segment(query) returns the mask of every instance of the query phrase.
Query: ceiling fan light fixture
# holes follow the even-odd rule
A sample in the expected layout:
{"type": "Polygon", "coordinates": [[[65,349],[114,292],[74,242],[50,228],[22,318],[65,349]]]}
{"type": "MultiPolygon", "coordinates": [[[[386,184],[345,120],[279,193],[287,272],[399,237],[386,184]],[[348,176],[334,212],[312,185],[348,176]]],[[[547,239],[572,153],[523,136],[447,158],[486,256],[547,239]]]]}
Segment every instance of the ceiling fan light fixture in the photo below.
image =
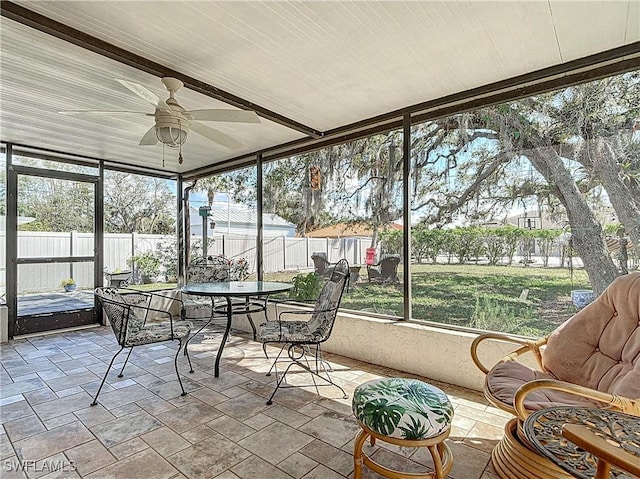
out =
{"type": "Polygon", "coordinates": [[[157,126],[155,132],[156,130],[156,136],[159,141],[169,147],[176,148],[185,143],[188,135],[188,130],[184,129],[179,126],[157,126]]]}
{"type": "Polygon", "coordinates": [[[155,130],[158,141],[169,147],[176,148],[180,146],[186,141],[191,123],[188,119],[183,119],[181,113],[178,111],[172,113],[160,110],[156,111],[156,123],[155,130]]]}

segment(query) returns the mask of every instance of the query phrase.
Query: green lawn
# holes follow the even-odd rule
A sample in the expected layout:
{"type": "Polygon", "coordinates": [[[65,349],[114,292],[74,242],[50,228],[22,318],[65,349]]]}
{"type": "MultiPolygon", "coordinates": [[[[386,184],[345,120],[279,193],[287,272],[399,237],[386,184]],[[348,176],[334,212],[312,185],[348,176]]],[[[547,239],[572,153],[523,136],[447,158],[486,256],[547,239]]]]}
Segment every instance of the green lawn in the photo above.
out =
{"type": "MultiPolygon", "coordinates": [[[[570,299],[571,289],[590,289],[588,278],[584,270],[574,270],[572,275],[568,269],[513,266],[455,265],[412,265],[413,319],[495,331],[499,331],[536,337],[547,334],[577,311],[570,299]]],[[[353,284],[343,298],[342,307],[349,310],[364,312],[371,312],[402,317],[403,307],[402,284],[371,284],[366,281],[366,271],[363,267],[359,283],[353,284]]],[[[265,274],[265,280],[290,282],[297,272],[265,274]]],[[[135,286],[146,291],[159,288],[160,284],[135,286]]],[[[175,284],[164,284],[163,287],[175,287],[175,284]]],[[[401,267],[398,275],[402,278],[401,267]]]]}
{"type": "MultiPolygon", "coordinates": [[[[577,311],[570,301],[570,290],[575,289],[590,289],[587,274],[582,270],[573,271],[573,275],[566,269],[511,266],[441,265],[412,265],[412,279],[413,315],[414,319],[531,336],[545,335],[577,311]]],[[[402,316],[403,306],[402,285],[375,285],[366,282],[366,271],[362,271],[365,275],[343,298],[342,308],[358,311],[366,311],[402,316]]],[[[288,281],[296,273],[284,273],[276,275],[270,274],[268,280],[288,281]]]]}

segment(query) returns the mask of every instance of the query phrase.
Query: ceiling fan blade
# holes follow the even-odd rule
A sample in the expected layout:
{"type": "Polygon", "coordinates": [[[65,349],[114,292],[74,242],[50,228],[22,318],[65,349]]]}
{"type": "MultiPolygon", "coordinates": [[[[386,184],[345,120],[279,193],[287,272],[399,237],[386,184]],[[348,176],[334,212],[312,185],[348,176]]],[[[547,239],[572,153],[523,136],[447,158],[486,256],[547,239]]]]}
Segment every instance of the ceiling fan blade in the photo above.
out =
{"type": "Polygon", "coordinates": [[[155,126],[155,125],[149,129],[144,135],[141,140],[140,139],[139,145],[144,146],[154,145],[158,143],[158,139],[156,135],[155,126]]]}
{"type": "Polygon", "coordinates": [[[115,79],[120,83],[128,89],[140,97],[144,99],[156,107],[161,109],[168,110],[172,111],[170,107],[162,100],[155,94],[140,84],[120,79],[115,79]]]}
{"type": "Polygon", "coordinates": [[[241,148],[243,144],[231,137],[219,131],[194,121],[191,125],[191,130],[211,140],[212,141],[230,149],[236,149],[241,148]]]}
{"type": "Polygon", "coordinates": [[[204,109],[198,110],[187,111],[186,113],[191,116],[194,120],[205,121],[234,122],[249,123],[260,123],[260,119],[254,111],[246,110],[216,109],[204,109]]]}
{"type": "Polygon", "coordinates": [[[58,111],[59,114],[71,116],[76,115],[96,115],[94,116],[105,115],[115,116],[124,115],[131,115],[135,114],[140,115],[153,116],[154,114],[150,113],[134,111],[123,111],[89,110],[65,110],[63,111],[58,111]]]}

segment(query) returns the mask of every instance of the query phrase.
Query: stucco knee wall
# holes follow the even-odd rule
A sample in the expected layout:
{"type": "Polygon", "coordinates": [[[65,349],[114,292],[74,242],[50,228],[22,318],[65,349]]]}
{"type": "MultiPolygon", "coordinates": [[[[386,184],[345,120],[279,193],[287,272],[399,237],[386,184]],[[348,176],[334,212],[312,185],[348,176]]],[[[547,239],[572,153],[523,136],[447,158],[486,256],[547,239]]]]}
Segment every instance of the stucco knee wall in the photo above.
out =
{"type": "MultiPolygon", "coordinates": [[[[397,321],[344,313],[340,313],[337,318],[330,339],[322,345],[324,351],[422,376],[476,390],[482,390],[485,375],[479,371],[471,359],[470,350],[471,344],[478,334],[474,332],[447,329],[426,323],[397,321]]],[[[513,344],[492,340],[483,341],[479,351],[480,357],[484,364],[490,367],[515,348],[513,344]]],[[[251,331],[248,321],[239,318],[234,320],[234,327],[247,331],[251,331]]],[[[271,309],[269,318],[275,318],[275,312],[271,309]]],[[[255,318],[256,325],[264,320],[255,318]]],[[[533,365],[533,357],[528,364],[533,365]]]]}
{"type": "MultiPolygon", "coordinates": [[[[365,317],[357,315],[340,314],[337,319],[331,337],[323,347],[323,350],[391,368],[472,389],[481,390],[483,386],[484,376],[471,360],[470,349],[473,340],[477,337],[478,333],[448,329],[423,323],[399,321],[365,317]]],[[[481,347],[481,358],[489,367],[513,349],[513,344],[493,341],[483,343],[481,347]]]]}

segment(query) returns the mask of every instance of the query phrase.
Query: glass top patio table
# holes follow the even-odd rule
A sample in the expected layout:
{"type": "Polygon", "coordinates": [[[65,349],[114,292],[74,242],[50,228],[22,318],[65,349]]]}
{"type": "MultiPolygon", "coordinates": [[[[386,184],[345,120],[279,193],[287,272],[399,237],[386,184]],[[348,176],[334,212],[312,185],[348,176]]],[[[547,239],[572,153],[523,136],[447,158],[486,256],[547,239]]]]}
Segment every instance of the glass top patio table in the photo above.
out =
{"type": "MultiPolygon", "coordinates": [[[[219,365],[222,355],[224,347],[228,338],[231,327],[232,318],[234,314],[244,314],[248,311],[236,310],[234,312],[233,298],[248,298],[252,296],[267,296],[271,294],[281,293],[293,288],[293,284],[278,282],[252,281],[230,281],[226,282],[193,283],[185,285],[181,290],[186,294],[208,297],[212,298],[221,297],[225,298],[227,302],[226,313],[227,317],[227,321],[224,334],[219,348],[216,357],[214,368],[214,377],[219,377],[219,365]]],[[[214,308],[212,302],[212,317],[214,313],[214,308]]]]}
{"type": "Polygon", "coordinates": [[[182,291],[189,294],[204,296],[225,297],[242,297],[264,295],[274,294],[286,291],[292,288],[293,284],[278,282],[252,281],[229,281],[227,282],[220,282],[198,283],[188,284],[183,287],[182,291]]]}

